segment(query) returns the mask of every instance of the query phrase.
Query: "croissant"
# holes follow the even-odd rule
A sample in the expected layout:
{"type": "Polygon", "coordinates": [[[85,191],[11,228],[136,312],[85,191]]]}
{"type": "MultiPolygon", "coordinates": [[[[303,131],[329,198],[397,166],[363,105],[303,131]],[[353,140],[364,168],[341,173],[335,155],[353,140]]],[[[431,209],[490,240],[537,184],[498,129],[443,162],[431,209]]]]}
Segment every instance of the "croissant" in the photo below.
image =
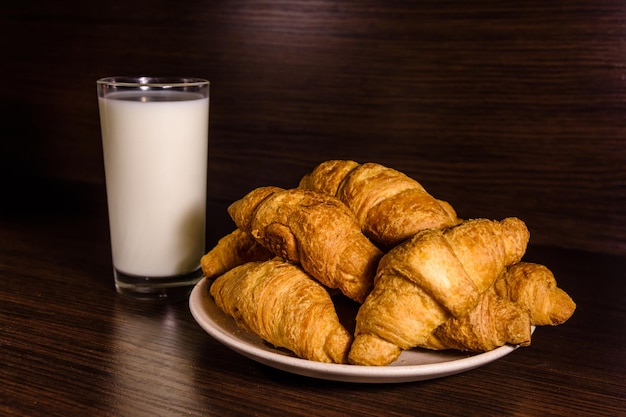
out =
{"type": "Polygon", "coordinates": [[[347,354],[353,337],[340,323],[330,296],[321,284],[311,278],[299,267],[278,258],[263,262],[251,262],[235,267],[216,279],[210,289],[210,293],[220,309],[233,318],[240,327],[257,335],[274,346],[289,349],[299,357],[319,362],[334,363],[346,363],[347,354]]]}
{"type": "Polygon", "coordinates": [[[344,295],[361,303],[372,288],[377,265],[382,253],[361,231],[353,213],[340,201],[332,196],[310,190],[296,189],[286,190],[276,187],[262,187],[248,193],[244,198],[233,203],[228,209],[229,214],[239,228],[249,233],[262,245],[276,255],[301,266],[305,271],[328,287],[339,289],[344,295]]]}
{"type": "Polygon", "coordinates": [[[504,298],[510,299],[528,310],[530,314],[530,318],[533,325],[556,325],[561,324],[570,318],[576,309],[576,304],[565,291],[558,287],[553,274],[546,266],[534,263],[520,262],[509,267],[494,283],[494,288],[497,294],[504,298]]]}
{"type": "Polygon", "coordinates": [[[235,229],[234,231],[220,239],[214,247],[201,258],[201,266],[204,276],[211,279],[221,275],[236,266],[253,261],[261,261],[271,259],[274,255],[267,249],[254,240],[249,234],[239,229],[235,229]]]}
{"type": "Polygon", "coordinates": [[[526,309],[507,299],[499,297],[492,288],[483,293],[477,305],[466,314],[459,318],[453,317],[449,319],[444,323],[436,328],[427,341],[419,347],[438,350],[453,349],[464,351],[489,351],[506,344],[526,346],[530,345],[531,337],[531,326],[530,317],[526,309]]]}
{"type": "Polygon", "coordinates": [[[320,191],[337,197],[354,212],[360,225],[367,236],[383,248],[389,248],[409,238],[421,230],[429,228],[441,228],[459,223],[456,214],[451,204],[436,199],[425,190],[420,183],[401,172],[375,163],[360,164],[350,160],[329,160],[318,165],[313,171],[302,178],[298,188],[320,191]]]}
{"type": "Polygon", "coordinates": [[[487,290],[506,267],[519,261],[525,252],[530,233],[522,220],[512,217],[499,222],[483,219],[470,220],[444,230],[430,229],[419,232],[412,238],[388,252],[380,261],[373,289],[359,309],[356,319],[355,338],[349,356],[349,361],[354,364],[367,365],[386,365],[396,360],[402,350],[425,344],[433,331],[451,317],[461,317],[471,310],[479,302],[481,294],[487,290]]]}

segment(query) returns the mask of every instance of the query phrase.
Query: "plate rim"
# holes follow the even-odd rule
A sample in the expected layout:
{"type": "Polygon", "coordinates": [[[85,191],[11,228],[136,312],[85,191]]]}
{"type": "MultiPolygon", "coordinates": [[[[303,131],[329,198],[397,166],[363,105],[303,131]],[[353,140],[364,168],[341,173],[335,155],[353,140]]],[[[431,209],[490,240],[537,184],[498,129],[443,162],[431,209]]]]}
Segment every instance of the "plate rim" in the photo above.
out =
{"type": "MultiPolygon", "coordinates": [[[[416,365],[401,365],[402,355],[394,364],[386,366],[372,366],[322,363],[259,348],[253,344],[242,341],[222,326],[209,315],[204,307],[205,302],[214,302],[208,291],[209,280],[204,276],[193,288],[189,297],[189,309],[194,319],[202,329],[219,342],[234,351],[252,360],[277,369],[296,374],[321,379],[348,382],[371,383],[384,383],[407,382],[439,378],[468,371],[497,360],[515,351],[520,346],[505,345],[489,351],[480,353],[459,352],[459,358],[441,362],[416,365]]],[[[218,312],[222,314],[225,320],[234,320],[220,310],[216,307],[218,312]]],[[[536,330],[533,325],[532,331],[536,330]]]]}

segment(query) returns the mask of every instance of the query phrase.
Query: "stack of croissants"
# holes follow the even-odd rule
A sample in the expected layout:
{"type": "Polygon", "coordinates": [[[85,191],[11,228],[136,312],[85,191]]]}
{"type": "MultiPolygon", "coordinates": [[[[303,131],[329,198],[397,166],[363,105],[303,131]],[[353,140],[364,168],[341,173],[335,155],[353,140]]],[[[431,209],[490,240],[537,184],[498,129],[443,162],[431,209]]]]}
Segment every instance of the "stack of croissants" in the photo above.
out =
{"type": "Polygon", "coordinates": [[[389,365],[398,359],[402,351],[414,348],[484,352],[506,345],[529,346],[533,326],[558,325],[569,319],[577,306],[569,295],[558,287],[551,271],[543,265],[523,261],[530,235],[525,223],[514,216],[501,220],[477,219],[461,220],[448,202],[436,199],[415,180],[399,171],[376,163],[359,163],[349,160],[330,160],[322,163],[302,178],[297,188],[287,189],[271,186],[257,188],[229,206],[228,211],[237,228],[223,238],[201,259],[203,274],[209,282],[210,294],[218,307],[241,327],[277,347],[288,349],[299,357],[319,362],[359,365],[389,365]],[[336,293],[357,305],[354,328],[351,332],[339,319],[335,303],[336,293]]]}

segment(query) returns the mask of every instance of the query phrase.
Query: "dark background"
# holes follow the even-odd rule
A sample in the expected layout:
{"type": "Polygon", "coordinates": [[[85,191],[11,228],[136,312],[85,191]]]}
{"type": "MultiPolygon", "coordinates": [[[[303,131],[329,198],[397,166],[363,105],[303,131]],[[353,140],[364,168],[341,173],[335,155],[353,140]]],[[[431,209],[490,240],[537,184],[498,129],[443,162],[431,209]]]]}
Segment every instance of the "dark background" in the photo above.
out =
{"type": "Polygon", "coordinates": [[[37,206],[43,210],[78,204],[73,196],[50,185],[62,182],[102,186],[104,181],[95,80],[113,75],[182,75],[206,78],[211,81],[209,192],[217,206],[209,220],[213,240],[230,227],[224,207],[260,185],[296,186],[301,176],[325,159],[339,158],[378,162],[403,171],[421,182],[436,197],[450,201],[462,218],[518,216],[527,222],[532,234],[531,243],[626,255],[626,4],[622,0],[526,2],[476,1],[466,3],[442,1],[206,1],[186,2],[113,0],[105,3],[27,1],[0,6],[0,47],[3,57],[0,67],[0,183],[5,207],[37,206]]]}

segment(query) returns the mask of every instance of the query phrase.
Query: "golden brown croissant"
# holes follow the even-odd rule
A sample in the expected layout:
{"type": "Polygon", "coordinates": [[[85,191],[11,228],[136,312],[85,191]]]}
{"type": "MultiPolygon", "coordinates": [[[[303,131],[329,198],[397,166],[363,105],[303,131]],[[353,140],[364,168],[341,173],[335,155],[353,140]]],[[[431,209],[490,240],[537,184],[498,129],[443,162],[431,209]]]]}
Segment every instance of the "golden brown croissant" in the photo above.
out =
{"type": "Polygon", "coordinates": [[[420,345],[420,347],[439,350],[446,349],[454,349],[464,351],[488,351],[506,344],[528,346],[531,340],[531,323],[528,311],[510,300],[499,297],[492,288],[483,293],[477,305],[466,314],[458,318],[452,317],[435,329],[425,344],[420,345]]]}
{"type": "Polygon", "coordinates": [[[381,259],[376,277],[375,287],[360,308],[356,320],[355,338],[349,356],[350,363],[366,365],[386,365],[398,357],[402,349],[407,349],[426,343],[432,331],[451,317],[461,317],[472,309],[479,301],[481,294],[488,289],[507,266],[519,261],[525,252],[530,233],[523,222],[516,218],[506,218],[500,222],[483,219],[470,220],[445,230],[431,229],[422,231],[409,240],[393,249],[381,259]]]}
{"type": "Polygon", "coordinates": [[[267,249],[254,240],[249,234],[239,229],[235,229],[234,231],[221,238],[214,247],[201,258],[201,266],[204,276],[210,279],[214,278],[239,265],[253,261],[261,261],[271,259],[274,255],[267,249]]]}
{"type": "Polygon", "coordinates": [[[249,233],[261,244],[278,256],[302,266],[305,271],[325,285],[331,288],[336,288],[351,299],[362,302],[371,289],[377,265],[382,253],[361,231],[352,212],[337,199],[329,195],[313,191],[300,189],[285,190],[277,187],[262,187],[252,191],[242,199],[233,203],[227,210],[239,228],[249,233]]]}
{"type": "Polygon", "coordinates": [[[569,319],[576,309],[576,304],[565,291],[558,287],[553,274],[546,266],[533,263],[521,262],[511,266],[495,281],[494,286],[496,293],[502,297],[513,301],[529,311],[532,325],[558,325],[569,319]]]}
{"type": "Polygon", "coordinates": [[[255,334],[275,346],[289,349],[298,356],[310,360],[329,363],[345,363],[352,336],[340,323],[330,296],[320,283],[311,279],[300,267],[276,258],[268,261],[247,263],[236,267],[217,278],[210,288],[210,292],[219,308],[234,319],[240,327],[255,334]]]}
{"type": "Polygon", "coordinates": [[[397,170],[374,163],[361,164],[348,160],[331,160],[322,163],[300,180],[299,188],[315,190],[335,196],[347,205],[355,214],[360,225],[367,236],[382,247],[389,248],[409,238],[421,230],[429,228],[442,228],[458,223],[455,211],[449,203],[436,199],[425,190],[420,183],[397,170]]]}

